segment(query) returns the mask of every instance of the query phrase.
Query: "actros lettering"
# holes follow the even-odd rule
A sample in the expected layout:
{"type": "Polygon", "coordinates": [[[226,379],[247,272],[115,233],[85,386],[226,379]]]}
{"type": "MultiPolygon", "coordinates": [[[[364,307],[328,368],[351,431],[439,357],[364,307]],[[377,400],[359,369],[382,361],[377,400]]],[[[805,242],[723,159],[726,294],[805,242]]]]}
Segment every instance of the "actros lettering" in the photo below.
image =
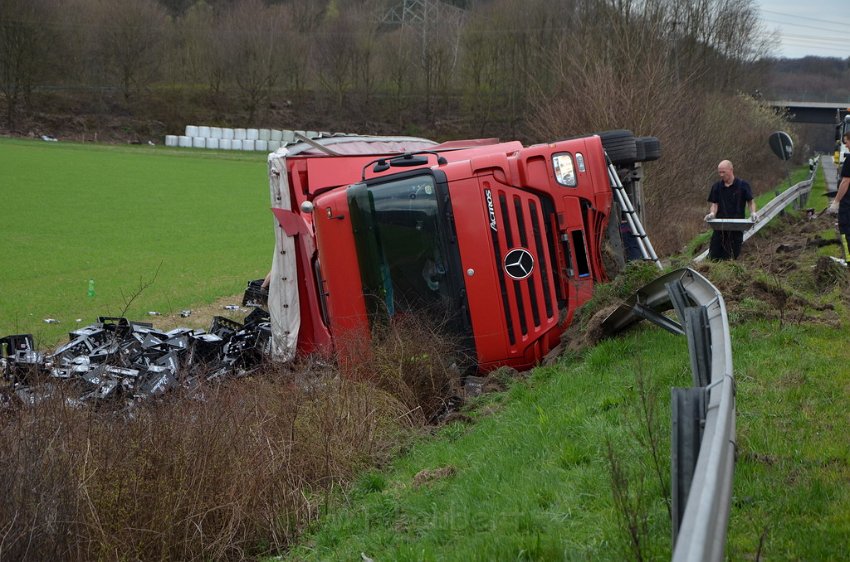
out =
{"type": "Polygon", "coordinates": [[[489,189],[485,189],[485,195],[487,203],[488,211],[489,215],[490,227],[493,231],[497,231],[496,219],[493,201],[491,192],[489,189]]]}

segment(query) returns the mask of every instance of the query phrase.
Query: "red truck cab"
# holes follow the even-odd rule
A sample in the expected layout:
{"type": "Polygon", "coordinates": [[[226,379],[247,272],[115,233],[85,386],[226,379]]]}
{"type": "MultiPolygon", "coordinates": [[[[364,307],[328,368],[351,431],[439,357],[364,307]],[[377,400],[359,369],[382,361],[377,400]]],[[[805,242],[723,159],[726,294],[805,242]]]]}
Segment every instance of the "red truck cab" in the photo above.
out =
{"type": "Polygon", "coordinates": [[[459,141],[440,145],[424,139],[359,137],[322,144],[321,140],[281,149],[269,157],[272,206],[276,217],[276,247],[269,298],[274,354],[280,358],[343,347],[345,341],[367,338],[373,323],[402,312],[441,314],[482,373],[506,364],[520,369],[532,366],[556,345],[577,308],[590,298],[594,284],[607,278],[600,256],[613,198],[607,158],[600,137],[594,135],[527,147],[517,142],[459,141]]]}

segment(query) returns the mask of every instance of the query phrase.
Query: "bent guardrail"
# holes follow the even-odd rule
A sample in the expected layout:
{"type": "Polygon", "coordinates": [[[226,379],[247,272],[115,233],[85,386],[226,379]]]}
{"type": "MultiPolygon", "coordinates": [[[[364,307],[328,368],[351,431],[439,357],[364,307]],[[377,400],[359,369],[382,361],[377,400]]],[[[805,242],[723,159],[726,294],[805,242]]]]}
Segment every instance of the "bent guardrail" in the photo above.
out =
{"type": "MultiPolygon", "coordinates": [[[[797,201],[802,201],[811,191],[814,177],[818,169],[819,160],[816,161],[808,178],[790,187],[766,204],[759,212],[760,220],[744,231],[744,242],[764,227],[774,218],[783,212],[788,206],[797,201]]],[[[736,222],[735,219],[718,219],[708,222],[713,228],[724,229],[726,222],[736,222]]],[[[708,255],[707,249],[692,260],[697,263],[705,259],[708,255]]]]}
{"type": "Polygon", "coordinates": [[[673,509],[674,561],[718,561],[724,558],[735,456],[735,399],[731,344],[725,303],[719,291],[704,277],[690,268],[684,268],[662,276],[636,292],[633,297],[610,314],[603,324],[604,333],[612,335],[643,319],[647,319],[674,333],[687,336],[694,385],[690,388],[673,388],[673,429],[671,453],[671,465],[673,488],[673,509]],[[663,315],[669,309],[675,309],[679,322],[663,315]]]}

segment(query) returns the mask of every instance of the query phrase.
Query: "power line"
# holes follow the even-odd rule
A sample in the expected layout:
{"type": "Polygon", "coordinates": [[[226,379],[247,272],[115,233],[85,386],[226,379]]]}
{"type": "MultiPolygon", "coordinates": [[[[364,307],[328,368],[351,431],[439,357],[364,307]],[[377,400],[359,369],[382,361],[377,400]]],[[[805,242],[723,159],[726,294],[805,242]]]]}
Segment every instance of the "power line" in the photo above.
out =
{"type": "Polygon", "coordinates": [[[846,31],[850,26],[850,22],[845,20],[827,19],[805,16],[783,12],[761,9],[763,13],[784,18],[789,18],[794,21],[785,21],[771,17],[763,18],[764,22],[768,25],[777,27],[771,30],[778,33],[781,39],[780,46],[784,49],[793,48],[804,49],[811,52],[826,53],[837,58],[847,58],[850,54],[845,36],[846,31]],[[800,30],[814,30],[821,33],[811,34],[800,30]],[[803,20],[810,23],[803,23],[799,20],[803,20]],[[843,27],[836,30],[836,26],[843,27]]]}
{"type": "Polygon", "coordinates": [[[843,39],[832,39],[825,37],[811,37],[807,35],[792,35],[790,34],[783,37],[790,40],[785,43],[809,43],[813,45],[821,45],[825,47],[834,47],[839,50],[846,41],[843,39]]]}
{"type": "Polygon", "coordinates": [[[814,35],[802,34],[788,33],[780,31],[780,37],[783,43],[787,43],[786,39],[797,40],[810,41],[833,45],[837,48],[842,48],[847,44],[847,40],[843,37],[833,36],[814,35]]]}
{"type": "Polygon", "coordinates": [[[812,29],[820,31],[826,31],[826,32],[843,34],[847,32],[847,29],[826,29],[822,26],[807,25],[795,22],[791,23],[774,20],[765,19],[766,22],[775,25],[797,28],[801,28],[812,29]]]}
{"type": "Polygon", "coordinates": [[[849,57],[845,54],[839,54],[835,47],[822,45],[815,45],[803,42],[786,42],[783,46],[786,50],[793,49],[797,50],[802,49],[806,51],[801,54],[795,55],[781,55],[785,58],[801,58],[807,56],[816,56],[841,59],[843,60],[849,57]]]}
{"type": "Polygon", "coordinates": [[[837,20],[834,18],[828,19],[815,18],[793,14],[763,9],[760,12],[792,18],[797,20],[800,19],[823,23],[834,25],[845,26],[850,27],[850,21],[846,20],[837,20]]]}

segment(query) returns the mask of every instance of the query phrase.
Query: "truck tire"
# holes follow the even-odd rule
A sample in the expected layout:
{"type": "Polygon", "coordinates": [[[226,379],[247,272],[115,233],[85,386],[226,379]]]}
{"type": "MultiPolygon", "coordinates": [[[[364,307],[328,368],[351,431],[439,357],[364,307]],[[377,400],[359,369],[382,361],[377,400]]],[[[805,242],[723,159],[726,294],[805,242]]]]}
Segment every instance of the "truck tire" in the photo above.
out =
{"type": "Polygon", "coordinates": [[[639,144],[643,146],[644,155],[643,160],[639,160],[644,162],[653,161],[659,159],[661,155],[661,148],[660,141],[655,137],[647,136],[649,137],[640,137],[635,141],[639,144]]]}
{"type": "Polygon", "coordinates": [[[641,162],[645,161],[646,157],[646,145],[644,141],[645,137],[638,137],[635,139],[636,147],[636,155],[635,162],[641,162]]]}
{"type": "Polygon", "coordinates": [[[618,166],[623,165],[630,165],[637,161],[637,149],[634,134],[628,130],[611,130],[597,133],[600,137],[604,148],[613,164],[618,166]]]}

